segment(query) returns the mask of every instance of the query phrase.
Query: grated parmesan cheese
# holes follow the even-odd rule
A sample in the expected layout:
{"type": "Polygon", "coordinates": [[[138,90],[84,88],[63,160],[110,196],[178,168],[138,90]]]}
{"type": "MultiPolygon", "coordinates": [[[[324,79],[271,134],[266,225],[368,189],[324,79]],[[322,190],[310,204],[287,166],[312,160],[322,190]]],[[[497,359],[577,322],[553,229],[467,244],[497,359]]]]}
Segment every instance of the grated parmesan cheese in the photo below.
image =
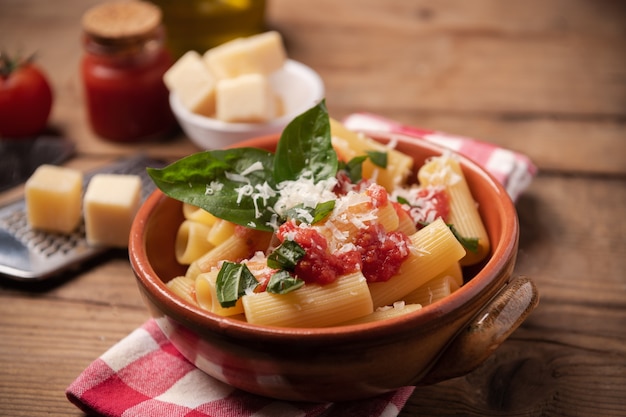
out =
{"type": "Polygon", "coordinates": [[[326,201],[335,200],[337,196],[332,192],[337,182],[336,178],[331,178],[319,181],[315,183],[310,172],[305,172],[298,181],[284,181],[278,184],[277,187],[280,196],[274,206],[275,212],[280,216],[284,216],[287,211],[292,208],[301,205],[304,207],[314,208],[318,204],[326,201]]]}
{"type": "Polygon", "coordinates": [[[261,171],[263,170],[263,166],[261,162],[259,161],[257,161],[249,166],[247,169],[242,172],[241,173],[242,176],[246,176],[253,172],[257,171],[261,171]]]}
{"type": "Polygon", "coordinates": [[[445,186],[430,186],[425,188],[418,186],[404,189],[396,188],[391,195],[391,199],[397,202],[399,198],[406,200],[411,205],[403,204],[402,206],[409,214],[416,224],[422,222],[429,223],[435,221],[438,215],[438,211],[434,197],[443,190],[445,190],[445,186]]]}
{"type": "Polygon", "coordinates": [[[247,177],[240,174],[226,171],[227,172],[224,172],[226,178],[229,180],[234,182],[249,183],[249,181],[247,177]]]}
{"type": "Polygon", "coordinates": [[[237,204],[240,204],[243,198],[243,197],[248,196],[246,197],[252,196],[252,194],[254,190],[253,186],[250,184],[245,184],[245,185],[235,188],[234,190],[238,195],[237,200],[237,204]]]}
{"type": "Polygon", "coordinates": [[[205,194],[206,195],[212,195],[216,192],[218,192],[223,189],[223,184],[219,182],[215,181],[210,182],[212,183],[206,185],[205,194]]]}
{"type": "Polygon", "coordinates": [[[447,161],[451,160],[457,160],[458,158],[451,151],[447,151],[439,156],[429,158],[424,165],[430,164],[434,164],[434,169],[428,170],[420,170],[420,175],[424,175],[424,178],[428,179],[428,182],[433,184],[452,185],[462,181],[462,177],[459,175],[452,169],[447,161]]]}

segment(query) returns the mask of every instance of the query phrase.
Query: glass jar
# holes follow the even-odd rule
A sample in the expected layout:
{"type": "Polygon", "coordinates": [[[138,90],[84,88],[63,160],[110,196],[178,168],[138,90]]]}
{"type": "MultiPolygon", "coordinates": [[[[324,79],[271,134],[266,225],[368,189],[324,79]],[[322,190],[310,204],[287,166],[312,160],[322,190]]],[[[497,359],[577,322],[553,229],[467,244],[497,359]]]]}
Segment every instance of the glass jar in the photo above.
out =
{"type": "Polygon", "coordinates": [[[122,1],[102,4],[87,11],[82,19],[84,52],[81,69],[89,122],[94,132],[101,137],[112,141],[125,142],[158,138],[172,132],[176,125],[169,103],[169,93],[163,82],[163,76],[173,63],[173,58],[164,45],[165,33],[161,23],[161,10],[155,5],[141,1],[122,1]]]}

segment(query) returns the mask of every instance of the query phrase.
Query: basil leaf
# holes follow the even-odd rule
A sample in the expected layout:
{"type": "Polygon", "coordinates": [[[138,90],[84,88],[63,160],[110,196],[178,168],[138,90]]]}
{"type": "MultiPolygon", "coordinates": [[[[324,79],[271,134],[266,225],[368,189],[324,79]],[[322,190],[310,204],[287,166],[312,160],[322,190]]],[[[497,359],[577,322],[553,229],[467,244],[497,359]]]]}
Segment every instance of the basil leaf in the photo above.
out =
{"type": "Polygon", "coordinates": [[[200,207],[217,217],[249,228],[266,231],[274,231],[276,221],[273,207],[278,199],[276,184],[283,181],[296,181],[306,173],[311,173],[314,182],[334,177],[338,167],[338,159],[331,142],[330,121],[324,100],[297,117],[284,129],[275,154],[257,148],[238,148],[202,152],[188,156],[162,169],[148,168],[148,173],[158,188],[171,198],[200,207]]]}
{"type": "Polygon", "coordinates": [[[228,262],[224,262],[218,274],[216,281],[216,295],[221,306],[225,308],[234,306],[239,298],[247,293],[245,291],[254,290],[259,283],[250,271],[245,264],[228,262]]]}
{"type": "Polygon", "coordinates": [[[274,176],[276,183],[297,180],[303,172],[308,171],[312,172],[314,182],[334,177],[337,171],[338,163],[337,155],[332,146],[330,130],[330,123],[325,101],[321,101],[320,103],[295,118],[284,129],[276,150],[274,162],[274,176]]]}
{"type": "Polygon", "coordinates": [[[398,203],[407,205],[411,206],[411,203],[405,198],[401,196],[397,196],[397,198],[396,199],[398,203]]]}
{"type": "Polygon", "coordinates": [[[465,237],[461,235],[455,227],[450,223],[448,226],[453,234],[456,238],[462,245],[466,249],[472,252],[477,252],[479,248],[479,239],[474,237],[465,237]]]}
{"type": "Polygon", "coordinates": [[[306,283],[302,280],[291,276],[288,271],[282,270],[272,275],[266,289],[267,292],[277,294],[285,294],[301,287],[306,283]]]}
{"type": "Polygon", "coordinates": [[[268,224],[272,217],[272,211],[265,209],[274,205],[278,196],[271,196],[265,199],[260,196],[267,194],[262,191],[267,188],[274,190],[275,186],[271,169],[274,163],[274,154],[263,150],[254,148],[236,148],[225,150],[217,150],[200,152],[181,159],[162,169],[148,168],[148,173],[157,186],[167,195],[173,198],[202,208],[219,218],[244,226],[260,230],[274,231],[268,224]],[[254,194],[240,199],[238,189],[244,185],[254,194]],[[260,169],[247,172],[255,164],[260,169]]]}
{"type": "Polygon", "coordinates": [[[368,151],[366,152],[373,164],[382,168],[387,168],[387,155],[389,155],[385,152],[375,151],[368,151]]]}
{"type": "Polygon", "coordinates": [[[319,203],[314,207],[304,207],[302,203],[287,210],[286,215],[286,219],[293,219],[301,223],[310,224],[315,224],[322,220],[331,213],[335,205],[335,200],[330,200],[325,202],[319,203]]]}
{"type": "Polygon", "coordinates": [[[315,224],[322,220],[330,214],[334,209],[336,201],[334,200],[329,200],[329,201],[318,203],[315,208],[314,212],[314,216],[312,224],[315,224]]]}
{"type": "Polygon", "coordinates": [[[362,165],[364,161],[369,157],[373,164],[383,168],[387,167],[387,152],[371,151],[366,151],[366,155],[357,156],[351,159],[347,164],[343,164],[341,167],[347,174],[351,181],[355,184],[359,182],[362,178],[362,165]]]}
{"type": "Polygon", "coordinates": [[[285,240],[267,257],[267,265],[272,269],[293,270],[297,264],[304,256],[306,252],[297,242],[290,240],[285,240]]]}
{"type": "Polygon", "coordinates": [[[360,155],[362,156],[357,156],[353,158],[346,164],[342,167],[347,174],[350,179],[350,181],[354,184],[358,183],[362,178],[362,166],[363,162],[367,159],[367,155],[360,155]]]}

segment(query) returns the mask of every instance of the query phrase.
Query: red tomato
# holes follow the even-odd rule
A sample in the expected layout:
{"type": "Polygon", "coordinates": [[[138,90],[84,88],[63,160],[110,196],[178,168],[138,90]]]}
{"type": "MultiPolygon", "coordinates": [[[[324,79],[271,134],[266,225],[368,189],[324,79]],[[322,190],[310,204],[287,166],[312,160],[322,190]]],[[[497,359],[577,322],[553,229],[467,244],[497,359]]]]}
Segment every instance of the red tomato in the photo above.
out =
{"type": "Polygon", "coordinates": [[[28,61],[22,64],[11,66],[5,56],[0,61],[0,137],[10,137],[15,138],[33,136],[41,132],[46,126],[52,106],[53,96],[49,83],[40,69],[28,61]]]}

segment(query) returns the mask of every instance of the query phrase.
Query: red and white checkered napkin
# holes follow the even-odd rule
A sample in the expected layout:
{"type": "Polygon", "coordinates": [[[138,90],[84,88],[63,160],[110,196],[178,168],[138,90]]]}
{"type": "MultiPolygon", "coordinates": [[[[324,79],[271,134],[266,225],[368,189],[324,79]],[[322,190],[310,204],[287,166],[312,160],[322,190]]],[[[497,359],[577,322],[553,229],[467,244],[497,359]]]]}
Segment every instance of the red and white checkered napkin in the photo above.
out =
{"type": "Polygon", "coordinates": [[[199,370],[175,349],[152,318],[111,348],[87,367],[67,389],[66,394],[71,402],[88,414],[109,417],[243,417],[247,416],[262,417],[298,416],[305,417],[330,416],[353,417],[392,417],[398,414],[413,391],[414,387],[406,387],[390,393],[369,399],[339,403],[313,403],[278,401],[243,392],[213,378],[199,370]]]}
{"type": "Polygon", "coordinates": [[[379,131],[397,133],[420,138],[444,146],[464,155],[480,165],[502,183],[514,202],[522,192],[526,189],[537,172],[537,168],[527,156],[492,144],[474,139],[405,125],[374,114],[366,113],[354,113],[345,118],[342,123],[349,129],[354,130],[379,131]]]}

